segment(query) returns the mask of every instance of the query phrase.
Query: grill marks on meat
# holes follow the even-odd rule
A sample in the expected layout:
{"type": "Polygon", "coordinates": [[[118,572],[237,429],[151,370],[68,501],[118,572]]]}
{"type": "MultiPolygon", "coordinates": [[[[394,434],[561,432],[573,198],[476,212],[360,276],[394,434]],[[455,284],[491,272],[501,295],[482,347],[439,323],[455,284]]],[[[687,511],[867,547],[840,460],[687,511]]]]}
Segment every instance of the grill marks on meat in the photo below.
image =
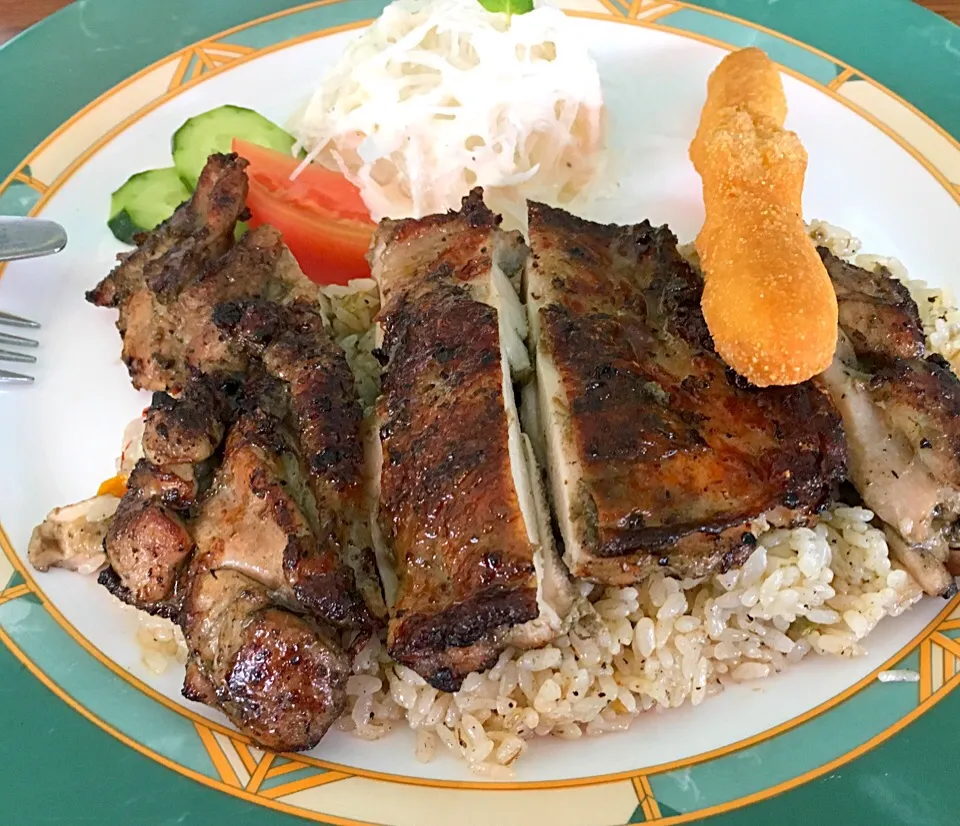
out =
{"type": "Polygon", "coordinates": [[[229,411],[222,380],[218,377],[198,377],[189,383],[182,397],[177,400],[163,392],[156,392],[146,414],[143,440],[144,458],[138,462],[127,481],[127,490],[106,533],[104,549],[110,567],[101,573],[99,581],[120,599],[150,612],[169,616],[175,614],[178,597],[176,591],[179,575],[194,548],[194,542],[187,524],[210,482],[212,461],[223,434],[229,411]]]}
{"type": "Polygon", "coordinates": [[[226,440],[223,462],[193,528],[199,549],[215,550],[220,566],[241,571],[265,584],[283,604],[291,605],[337,627],[364,631],[368,635],[376,627],[376,618],[372,616],[357,590],[351,570],[342,562],[337,534],[321,523],[301,445],[287,423],[261,408],[242,414],[226,440]]]}
{"type": "Polygon", "coordinates": [[[865,503],[886,525],[891,550],[929,593],[952,595],[957,589],[949,569],[951,544],[960,544],[960,382],[942,357],[927,355],[918,310],[905,287],[883,267],[871,272],[847,263],[823,248],[818,249],[837,291],[840,313],[840,339],[836,359],[822,377],[843,417],[850,452],[849,477],[865,503]]]}
{"type": "Polygon", "coordinates": [[[500,265],[518,267],[524,253],[518,239],[497,229],[498,220],[484,207],[479,190],[464,200],[463,211],[416,221],[382,222],[374,244],[373,269],[381,289],[383,346],[387,362],[378,409],[382,454],[378,523],[396,563],[399,590],[389,627],[388,645],[392,655],[441,690],[456,690],[467,673],[492,666],[510,629],[541,617],[538,595],[538,554],[552,553],[549,530],[532,493],[530,458],[518,426],[510,370],[522,370],[526,359],[521,330],[509,325],[524,322],[517,297],[500,265]]]}
{"type": "Polygon", "coordinates": [[[205,554],[195,559],[188,576],[189,586],[182,612],[182,624],[187,628],[190,651],[183,692],[188,699],[220,708],[234,725],[263,745],[281,751],[303,751],[316,745],[343,710],[346,700],[346,682],[350,673],[350,661],[331,634],[311,619],[277,606],[264,584],[235,571],[216,568],[218,559],[205,554]]]}
{"type": "Polygon", "coordinates": [[[193,197],[157,229],[140,237],[137,249],[121,257],[119,265],[87,297],[94,305],[119,309],[118,327],[123,341],[123,357],[135,387],[142,389],[180,391],[193,371],[242,370],[246,360],[213,324],[212,311],[218,303],[243,298],[262,298],[283,303],[300,297],[319,302],[319,289],[302,274],[274,228],[263,226],[245,234],[234,247],[233,240],[237,221],[247,217],[244,203],[247,191],[246,162],[234,155],[213,155],[205,167],[193,197]]]}
{"type": "MultiPolygon", "coordinates": [[[[357,643],[369,637],[378,624],[358,592],[351,570],[342,562],[336,533],[322,525],[312,487],[310,466],[291,400],[296,391],[276,377],[253,370],[233,399],[234,418],[220,451],[220,467],[190,526],[196,547],[190,567],[183,579],[180,618],[190,652],[184,695],[219,707],[235,724],[268,747],[289,750],[312,748],[346,704],[345,684],[351,663],[332,629],[349,630],[357,643]]],[[[333,396],[330,403],[357,404],[351,396],[333,396]]]]}
{"type": "Polygon", "coordinates": [[[87,300],[98,306],[118,309],[120,313],[117,325],[123,340],[123,357],[135,386],[141,389],[166,390],[183,377],[177,369],[177,317],[170,311],[182,287],[230,249],[236,222],[244,216],[248,182],[244,171],[246,162],[234,156],[214,156],[202,172],[193,197],[177,209],[172,217],[153,231],[138,238],[138,246],[133,252],[121,256],[119,265],[87,295],[87,300]]]}
{"type": "Polygon", "coordinates": [[[122,257],[120,265],[87,294],[87,299],[98,306],[122,308],[136,294],[145,289],[157,296],[167,297],[208,262],[217,259],[230,248],[236,223],[246,217],[245,205],[248,183],[245,172],[246,162],[235,155],[213,155],[203,170],[192,198],[178,208],[170,218],[154,230],[139,237],[136,250],[122,257]]]}
{"type": "MultiPolygon", "coordinates": [[[[515,292],[527,251],[518,236],[501,232],[477,189],[458,213],[380,224],[372,259],[382,298],[384,385],[378,404],[377,528],[397,567],[398,593],[389,613],[390,654],[443,691],[457,690],[466,674],[492,666],[504,645],[542,645],[558,632],[577,600],[557,554],[531,441],[520,430],[513,385],[534,373],[524,341],[529,326],[536,353],[537,443],[544,448],[567,565],[579,576],[614,585],[635,583],[656,569],[694,578],[742,564],[754,545],[753,523],[804,524],[824,505],[845,472],[845,444],[836,410],[817,384],[759,390],[742,382],[717,357],[700,311],[701,283],[666,228],[600,226],[539,204],[530,205],[531,258],[525,267],[526,314],[515,292]]],[[[276,231],[263,226],[234,243],[235,224],[245,217],[246,162],[232,155],[211,157],[193,197],[130,254],[87,296],[95,305],[119,308],[123,353],[135,386],[157,390],[146,414],[143,453],[114,516],[89,527],[69,523],[86,545],[101,535],[108,563],[99,580],[122,600],[179,621],[190,649],[183,694],[219,709],[262,745],[280,750],[311,749],[343,710],[351,662],[344,649],[361,645],[388,616],[371,548],[358,547],[370,506],[364,490],[362,414],[345,357],[324,326],[318,289],[302,275],[276,231]]],[[[866,502],[888,524],[891,549],[931,592],[950,593],[953,581],[943,564],[960,529],[960,384],[945,362],[925,355],[919,315],[905,288],[884,272],[867,273],[821,251],[840,300],[841,350],[823,380],[844,418],[851,445],[850,476],[866,502]]],[[[30,559],[45,560],[62,530],[35,534],[30,559]]]]}
{"type": "Polygon", "coordinates": [[[392,654],[445,690],[453,690],[467,673],[487,667],[498,654],[498,641],[486,638],[492,630],[533,620],[537,615],[535,572],[531,547],[510,468],[496,314],[492,308],[472,300],[462,288],[444,284],[416,302],[416,310],[407,302],[386,318],[385,350],[393,354],[384,380],[381,410],[384,462],[381,478],[381,509],[398,562],[399,592],[390,641],[392,654]]]}
{"type": "Polygon", "coordinates": [[[665,227],[654,228],[647,222],[633,227],[601,226],[539,204],[530,204],[529,225],[532,254],[526,273],[528,312],[536,346],[542,423],[555,505],[566,551],[565,559],[574,574],[617,586],[638,581],[655,569],[693,578],[742,564],[755,543],[750,526],[763,516],[776,524],[803,524],[824,505],[844,472],[844,444],[839,420],[828,398],[813,384],[760,390],[743,384],[716,356],[700,311],[701,281],[676,250],[676,239],[665,227]]]}
{"type": "MultiPolygon", "coordinates": [[[[183,628],[189,651],[185,696],[219,707],[236,725],[267,746],[286,750],[312,748],[343,708],[350,663],[335,634],[348,630],[358,644],[376,630],[379,620],[365,604],[349,567],[341,559],[338,527],[321,517],[313,490],[318,489],[293,409],[296,389],[258,367],[240,380],[203,375],[192,378],[178,400],[158,392],[146,417],[145,454],[128,481],[128,490],[109,529],[105,546],[110,566],[101,575],[101,582],[123,599],[149,611],[175,617],[183,628]],[[149,461],[162,456],[176,464],[160,467],[149,461]]],[[[351,385],[342,382],[343,398],[332,392],[326,399],[335,406],[355,404],[351,385]]],[[[342,467],[339,472],[345,488],[361,484],[342,467]]],[[[338,438],[349,443],[348,427],[358,424],[359,415],[341,427],[338,438]]],[[[330,366],[337,375],[345,366],[342,355],[330,366]]],[[[312,426],[322,428],[322,417],[314,416],[312,426]]]]}
{"type": "MultiPolygon", "coordinates": [[[[353,376],[339,346],[331,339],[315,306],[299,299],[286,307],[262,301],[231,302],[216,308],[215,321],[257,354],[267,372],[287,388],[289,409],[287,416],[295,429],[303,466],[301,476],[306,480],[304,494],[318,542],[340,561],[331,569],[325,589],[338,588],[342,599],[358,591],[363,604],[343,606],[345,612],[339,621],[371,629],[387,620],[387,613],[373,549],[355,541],[352,533],[356,525],[368,519],[363,480],[365,460],[362,441],[363,413],[356,395],[353,376]]],[[[319,581],[312,587],[322,588],[319,581]]]]}
{"type": "Polygon", "coordinates": [[[244,216],[245,162],[233,156],[212,156],[192,199],[161,227],[139,239],[139,246],[88,296],[95,304],[119,308],[125,356],[135,385],[157,390],[145,415],[144,456],[130,476],[115,516],[101,527],[108,564],[99,580],[120,598],[140,608],[178,620],[189,648],[184,696],[219,708],[240,728],[266,747],[296,751],[314,746],[344,708],[351,661],[344,648],[355,649],[379,629],[387,614],[371,548],[363,546],[368,511],[363,486],[362,413],[346,358],[325,327],[319,289],[303,275],[275,230],[261,226],[233,244],[235,222],[244,216]]]}
{"type": "Polygon", "coordinates": [[[925,341],[918,309],[907,288],[886,270],[870,273],[837,257],[821,246],[818,250],[827,267],[838,299],[839,323],[857,355],[891,359],[910,359],[923,358],[925,351],[925,341]]]}

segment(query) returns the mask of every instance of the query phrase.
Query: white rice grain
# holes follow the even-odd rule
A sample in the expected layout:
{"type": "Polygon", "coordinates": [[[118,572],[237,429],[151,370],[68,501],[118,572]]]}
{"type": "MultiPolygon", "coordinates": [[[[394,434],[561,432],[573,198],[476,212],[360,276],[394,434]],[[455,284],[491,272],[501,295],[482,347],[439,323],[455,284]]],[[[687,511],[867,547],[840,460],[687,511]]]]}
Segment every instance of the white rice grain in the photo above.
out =
{"type": "Polygon", "coordinates": [[[914,670],[904,669],[896,669],[878,672],[877,679],[881,682],[910,682],[912,683],[919,682],[920,676],[918,672],[914,670]]]}

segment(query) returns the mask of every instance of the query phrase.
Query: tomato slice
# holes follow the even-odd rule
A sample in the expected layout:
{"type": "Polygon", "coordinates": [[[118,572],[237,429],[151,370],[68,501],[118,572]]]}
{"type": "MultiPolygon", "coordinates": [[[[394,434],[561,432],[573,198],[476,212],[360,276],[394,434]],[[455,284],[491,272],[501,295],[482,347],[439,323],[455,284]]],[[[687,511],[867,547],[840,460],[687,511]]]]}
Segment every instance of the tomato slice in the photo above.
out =
{"type": "Polygon", "coordinates": [[[315,208],[344,217],[370,222],[370,215],[358,189],[341,174],[314,163],[308,164],[295,179],[291,181],[291,176],[301,164],[301,160],[284,153],[234,138],[232,147],[233,151],[249,162],[247,173],[249,178],[258,182],[275,193],[282,194],[285,199],[307,209],[315,208]]]}
{"type": "Polygon", "coordinates": [[[320,284],[346,284],[353,279],[370,277],[366,255],[375,226],[357,188],[340,174],[314,164],[308,165],[294,181],[289,178],[301,162],[283,153],[235,139],[232,150],[248,161],[247,171],[249,182],[247,205],[251,213],[250,227],[268,223],[281,232],[284,241],[307,276],[320,284]]]}
{"type": "Polygon", "coordinates": [[[278,230],[303,271],[308,277],[320,284],[346,284],[353,279],[371,277],[366,257],[374,228],[372,222],[362,223],[313,210],[308,210],[288,201],[259,183],[256,179],[251,179],[246,203],[251,213],[250,227],[255,227],[261,224],[270,224],[278,230]]]}

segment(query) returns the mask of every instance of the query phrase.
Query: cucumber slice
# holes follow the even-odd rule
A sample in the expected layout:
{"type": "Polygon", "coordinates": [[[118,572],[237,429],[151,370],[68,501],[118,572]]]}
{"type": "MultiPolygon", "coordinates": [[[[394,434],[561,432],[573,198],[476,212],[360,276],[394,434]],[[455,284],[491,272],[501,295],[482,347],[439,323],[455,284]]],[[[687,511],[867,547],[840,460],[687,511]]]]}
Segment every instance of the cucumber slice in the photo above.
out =
{"type": "Polygon", "coordinates": [[[191,192],[185,185],[174,167],[149,170],[134,175],[112,194],[110,215],[108,226],[116,238],[124,243],[133,244],[135,234],[150,231],[172,215],[178,206],[190,198],[191,192]]]}
{"type": "Polygon", "coordinates": [[[212,153],[230,153],[233,138],[240,138],[265,147],[289,153],[294,143],[294,137],[253,110],[231,105],[224,105],[188,119],[177,131],[172,138],[172,149],[174,165],[188,187],[195,188],[201,171],[212,153]]]}

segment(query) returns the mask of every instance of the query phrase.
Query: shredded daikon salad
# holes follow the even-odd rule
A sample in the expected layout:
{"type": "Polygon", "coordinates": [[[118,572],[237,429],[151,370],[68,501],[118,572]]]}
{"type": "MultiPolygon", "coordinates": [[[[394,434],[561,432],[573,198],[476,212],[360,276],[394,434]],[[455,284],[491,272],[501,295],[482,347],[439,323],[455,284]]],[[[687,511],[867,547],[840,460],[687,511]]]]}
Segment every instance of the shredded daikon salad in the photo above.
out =
{"type": "Polygon", "coordinates": [[[597,173],[603,160],[603,102],[598,69],[575,30],[575,23],[555,8],[541,8],[515,16],[486,11],[477,0],[397,0],[347,48],[315,93],[295,131],[310,159],[341,170],[359,189],[373,217],[418,217],[459,207],[460,199],[476,185],[484,186],[488,202],[510,212],[509,203],[523,204],[517,188],[523,184],[523,197],[564,205],[581,192],[597,173]]]}

